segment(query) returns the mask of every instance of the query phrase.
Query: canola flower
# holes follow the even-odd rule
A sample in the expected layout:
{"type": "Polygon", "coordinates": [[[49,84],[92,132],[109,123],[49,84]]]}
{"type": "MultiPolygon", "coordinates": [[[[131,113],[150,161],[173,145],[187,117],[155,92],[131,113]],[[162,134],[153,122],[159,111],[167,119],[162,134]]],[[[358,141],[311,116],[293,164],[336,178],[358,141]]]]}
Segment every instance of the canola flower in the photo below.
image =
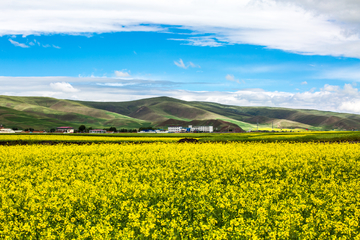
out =
{"type": "Polygon", "coordinates": [[[304,143],[253,143],[226,143],[183,144],[169,143],[131,144],[73,145],[40,146],[36,145],[20,146],[0,146],[0,239],[7,239],[360,239],[360,150],[359,145],[346,143],[336,144],[304,143]]]}

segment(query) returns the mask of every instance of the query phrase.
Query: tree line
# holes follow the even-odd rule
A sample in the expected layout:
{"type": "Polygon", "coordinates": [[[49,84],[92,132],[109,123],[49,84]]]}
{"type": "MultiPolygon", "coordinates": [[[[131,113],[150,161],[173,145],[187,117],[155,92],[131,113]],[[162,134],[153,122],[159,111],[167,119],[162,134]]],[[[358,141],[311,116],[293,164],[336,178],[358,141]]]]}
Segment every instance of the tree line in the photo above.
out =
{"type": "MultiPolygon", "coordinates": [[[[112,127],[108,128],[104,128],[103,130],[107,131],[116,132],[136,132],[139,130],[135,129],[129,129],[123,128],[118,130],[116,127],[112,127]]],[[[83,133],[87,133],[91,130],[93,130],[93,128],[91,127],[87,127],[84,125],[80,125],[78,129],[78,132],[83,133]]]]}

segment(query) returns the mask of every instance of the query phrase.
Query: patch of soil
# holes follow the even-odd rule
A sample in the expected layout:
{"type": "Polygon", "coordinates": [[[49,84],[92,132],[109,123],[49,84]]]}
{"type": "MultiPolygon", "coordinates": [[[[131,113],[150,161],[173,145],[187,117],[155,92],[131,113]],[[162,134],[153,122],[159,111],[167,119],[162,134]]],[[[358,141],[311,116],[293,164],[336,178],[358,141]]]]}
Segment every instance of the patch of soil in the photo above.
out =
{"type": "Polygon", "coordinates": [[[91,144],[95,142],[75,142],[57,141],[23,141],[19,140],[21,141],[0,141],[0,147],[1,145],[6,146],[23,145],[49,145],[66,144],[73,144],[80,145],[91,144]]]}
{"type": "Polygon", "coordinates": [[[184,142],[191,143],[196,143],[200,142],[196,139],[188,138],[184,138],[182,139],[181,139],[177,142],[180,143],[186,143],[184,142]]]}
{"type": "Polygon", "coordinates": [[[360,141],[348,141],[344,140],[346,141],[319,141],[319,143],[326,144],[336,144],[345,143],[356,144],[360,143],[360,141]]]}

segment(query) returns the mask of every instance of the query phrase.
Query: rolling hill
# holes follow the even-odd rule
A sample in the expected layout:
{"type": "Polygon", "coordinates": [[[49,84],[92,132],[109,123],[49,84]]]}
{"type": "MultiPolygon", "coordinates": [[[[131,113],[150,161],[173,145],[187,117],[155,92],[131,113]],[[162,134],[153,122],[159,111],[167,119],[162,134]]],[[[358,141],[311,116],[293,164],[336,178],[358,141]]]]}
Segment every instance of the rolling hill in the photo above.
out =
{"type": "Polygon", "coordinates": [[[122,126],[126,128],[138,128],[144,126],[148,126],[152,123],[139,119],[131,118],[131,117],[112,112],[107,111],[86,106],[78,102],[44,97],[18,97],[0,96],[0,123],[8,127],[14,127],[22,129],[31,127],[37,129],[48,129],[60,126],[71,126],[76,128],[80,125],[84,124],[89,127],[98,128],[117,126],[122,126]]]}
{"type": "Polygon", "coordinates": [[[47,129],[63,125],[77,127],[82,124],[96,128],[101,128],[114,126],[118,128],[135,128],[151,126],[162,128],[179,125],[185,126],[190,125],[213,125],[217,131],[225,131],[230,129],[237,131],[261,128],[298,128],[320,130],[339,129],[344,130],[360,129],[360,115],[312,110],[265,107],[245,107],[206,102],[189,102],[167,97],[161,97],[124,102],[91,102],[66,100],[44,97],[24,97],[0,96],[0,123],[7,127],[47,129]]]}

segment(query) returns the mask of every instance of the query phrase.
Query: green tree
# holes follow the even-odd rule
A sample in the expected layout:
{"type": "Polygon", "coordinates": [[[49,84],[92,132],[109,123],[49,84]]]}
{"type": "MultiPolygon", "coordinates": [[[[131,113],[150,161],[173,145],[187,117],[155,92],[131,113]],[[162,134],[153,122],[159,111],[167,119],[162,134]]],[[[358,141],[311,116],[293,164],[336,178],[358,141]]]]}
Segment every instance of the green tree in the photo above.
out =
{"type": "Polygon", "coordinates": [[[141,127],[140,126],[139,131],[146,130],[156,130],[152,127],[150,126],[148,127],[141,127]]]}
{"type": "Polygon", "coordinates": [[[117,131],[116,127],[111,127],[110,126],[109,131],[113,131],[116,132],[117,131]]]}
{"type": "Polygon", "coordinates": [[[80,133],[81,132],[84,132],[86,130],[86,126],[84,125],[80,125],[78,129],[80,133]]]}

